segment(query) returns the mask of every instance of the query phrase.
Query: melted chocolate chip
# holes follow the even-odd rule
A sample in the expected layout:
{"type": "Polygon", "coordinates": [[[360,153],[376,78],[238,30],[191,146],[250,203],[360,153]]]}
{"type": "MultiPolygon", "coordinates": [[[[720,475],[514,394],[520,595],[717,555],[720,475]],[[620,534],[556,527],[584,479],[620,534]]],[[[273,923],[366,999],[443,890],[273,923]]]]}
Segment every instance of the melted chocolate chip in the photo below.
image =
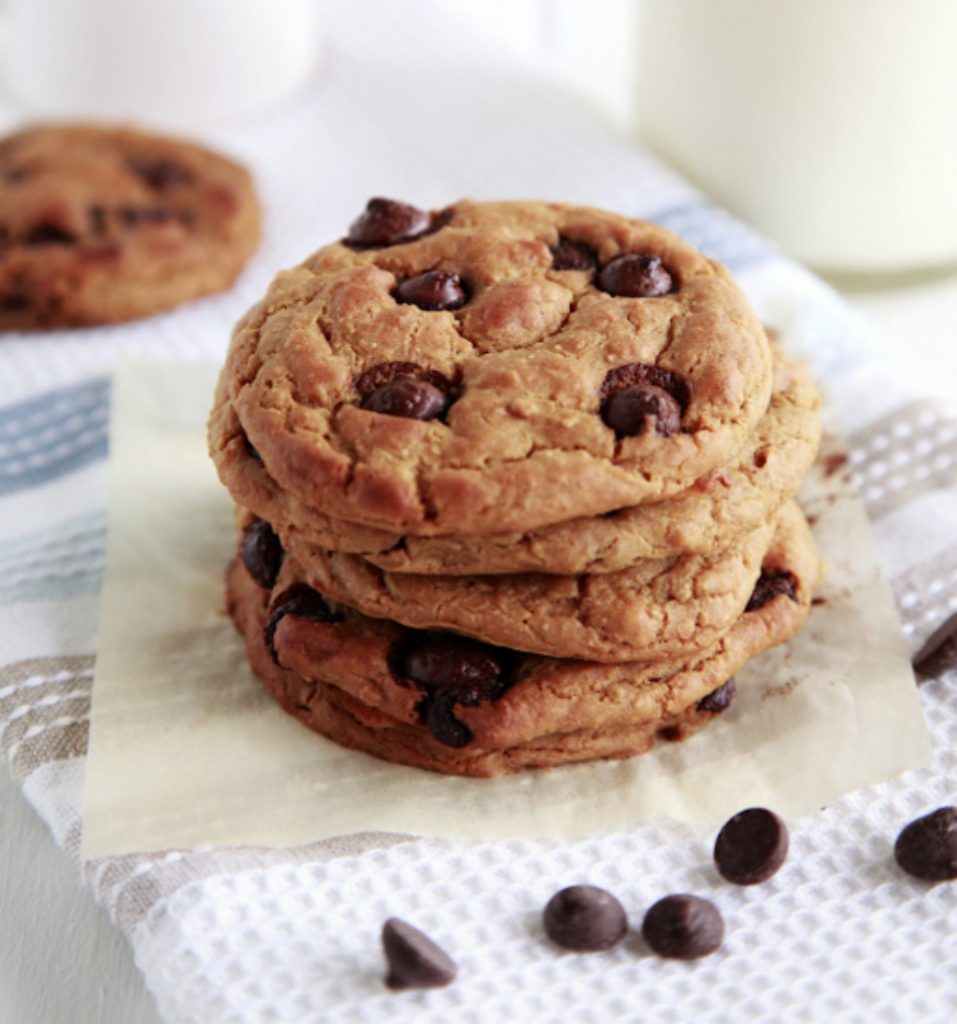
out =
{"type": "Polygon", "coordinates": [[[510,685],[509,656],[505,651],[462,637],[446,634],[417,634],[403,644],[392,658],[395,674],[401,678],[410,679],[424,690],[426,694],[418,708],[421,719],[440,743],[457,748],[467,745],[474,737],[470,729],[458,720],[454,714],[456,705],[472,706],[499,698],[510,685]]]}
{"type": "Polygon", "coordinates": [[[644,384],[626,388],[613,394],[601,405],[601,419],[613,429],[618,438],[640,435],[651,425],[660,436],[671,437],[681,429],[681,406],[667,391],[650,384],[644,384]]]}
{"type": "Polygon", "coordinates": [[[926,679],[936,678],[957,667],[957,612],[934,631],[914,657],[913,666],[916,673],[926,679]]]}
{"type": "Polygon", "coordinates": [[[294,615],[323,623],[341,622],[342,616],[332,611],[325,599],[318,591],[303,583],[295,583],[277,596],[271,605],[269,618],[264,629],[264,640],[272,655],[274,661],[279,664],[278,658],[274,645],[274,635],[281,619],[287,615],[294,615]]]}
{"type": "Polygon", "coordinates": [[[88,216],[91,232],[96,235],[100,235],[105,231],[107,218],[105,209],[102,205],[94,204],[88,208],[88,216]]]}
{"type": "Polygon", "coordinates": [[[18,184],[32,177],[35,172],[33,168],[27,167],[13,167],[4,172],[4,178],[7,183],[12,184],[18,184]]]}
{"type": "Polygon", "coordinates": [[[134,158],[129,160],[128,164],[132,171],[154,190],[163,191],[177,185],[186,183],[192,180],[191,172],[174,160],[167,158],[159,158],[152,160],[134,158]]]}
{"type": "Polygon", "coordinates": [[[738,885],[751,885],[764,882],[775,874],[786,860],[789,843],[788,826],[775,814],[766,808],[750,808],[737,813],[728,820],[719,832],[714,846],[713,857],[718,871],[724,879],[738,885]]]}
{"type": "Polygon", "coordinates": [[[376,365],[357,377],[353,383],[360,396],[360,407],[382,414],[428,420],[442,416],[457,396],[452,382],[436,371],[428,370],[414,363],[402,362],[390,362],[376,365]]]}
{"type": "Polygon", "coordinates": [[[736,685],[734,679],[729,680],[697,702],[696,708],[700,712],[715,714],[723,713],[731,704],[736,694],[736,685]]]}
{"type": "Polygon", "coordinates": [[[658,297],[673,291],[673,279],[658,257],[644,254],[627,253],[615,257],[603,267],[598,277],[598,287],[612,295],[626,297],[658,297]]]}
{"type": "Polygon", "coordinates": [[[894,847],[895,860],[904,871],[919,879],[936,882],[957,879],[957,807],[945,806],[911,822],[900,832],[894,847]]]}
{"type": "Polygon", "coordinates": [[[471,743],[475,737],[473,731],[455,716],[455,706],[458,701],[457,695],[451,691],[428,694],[418,705],[418,712],[422,721],[437,740],[444,745],[454,749],[460,749],[471,743]]]}
{"type": "Polygon", "coordinates": [[[425,421],[436,418],[444,412],[447,404],[446,397],[441,390],[426,381],[409,378],[399,378],[373,391],[362,403],[361,408],[386,415],[417,419],[425,421]]]}
{"type": "Polygon", "coordinates": [[[19,292],[12,292],[0,297],[0,309],[4,312],[13,313],[27,311],[30,307],[30,302],[28,297],[25,293],[19,292]]]}
{"type": "Polygon", "coordinates": [[[262,588],[271,589],[274,585],[282,564],[284,553],[281,541],[268,522],[256,519],[245,530],[241,547],[241,559],[251,578],[262,588]]]}
{"type": "Polygon", "coordinates": [[[582,952],[602,951],[613,948],[627,933],[627,917],[621,904],[615,896],[603,889],[589,885],[575,885],[563,889],[553,895],[544,909],[543,918],[544,930],[551,941],[562,948],[582,952]]]}
{"type": "Polygon", "coordinates": [[[72,244],[77,240],[72,233],[53,223],[41,223],[34,226],[25,237],[23,242],[27,245],[72,244]]]}
{"type": "Polygon", "coordinates": [[[784,595],[793,601],[797,601],[798,581],[792,573],[786,570],[765,572],[763,569],[745,609],[746,613],[763,607],[779,595],[784,595]]]}
{"type": "Polygon", "coordinates": [[[675,399],[680,407],[682,414],[686,411],[690,400],[690,388],[683,378],[677,373],[652,364],[636,363],[628,363],[614,368],[607,373],[599,390],[599,395],[602,400],[606,400],[614,394],[629,387],[636,386],[650,385],[665,391],[675,399]]]}
{"type": "Polygon", "coordinates": [[[424,988],[444,987],[456,977],[457,968],[453,960],[436,944],[423,933],[408,923],[397,918],[390,918],[384,924],[381,937],[388,968],[385,984],[391,989],[424,988]]]}
{"type": "Polygon", "coordinates": [[[364,212],[353,222],[345,239],[346,243],[356,248],[370,248],[387,247],[416,239],[428,233],[433,227],[433,215],[410,205],[384,198],[372,198],[368,203],[364,212]]]}
{"type": "Polygon", "coordinates": [[[724,926],[720,911],[709,901],[693,895],[678,894],[665,897],[653,905],[646,914],[642,926],[643,937],[653,951],[663,957],[687,960],[696,959],[710,954],[719,948],[723,939],[724,926]]]}
{"type": "Polygon", "coordinates": [[[185,221],[187,217],[181,212],[165,206],[127,206],[119,208],[118,215],[122,223],[129,227],[136,227],[146,224],[160,224],[175,220],[185,221]]]}
{"type": "Polygon", "coordinates": [[[468,301],[469,295],[460,275],[456,272],[441,270],[431,270],[400,282],[396,289],[396,297],[399,302],[414,305],[426,311],[446,311],[458,309],[468,301]]]}
{"type": "Polygon", "coordinates": [[[592,249],[582,243],[574,242],[565,238],[561,238],[556,246],[551,248],[553,269],[561,270],[592,271],[597,264],[597,260],[592,249]]]}

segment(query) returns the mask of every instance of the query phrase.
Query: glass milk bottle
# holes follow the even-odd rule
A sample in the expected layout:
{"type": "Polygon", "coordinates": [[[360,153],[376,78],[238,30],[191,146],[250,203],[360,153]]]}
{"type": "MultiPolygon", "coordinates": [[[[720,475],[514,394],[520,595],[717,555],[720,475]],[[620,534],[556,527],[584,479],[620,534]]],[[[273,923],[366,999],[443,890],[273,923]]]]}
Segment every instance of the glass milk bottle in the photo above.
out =
{"type": "Polygon", "coordinates": [[[640,136],[715,199],[757,227],[795,257],[826,271],[890,273],[957,261],[957,0],[672,0],[642,0],[638,44],[638,115],[640,136]]]}

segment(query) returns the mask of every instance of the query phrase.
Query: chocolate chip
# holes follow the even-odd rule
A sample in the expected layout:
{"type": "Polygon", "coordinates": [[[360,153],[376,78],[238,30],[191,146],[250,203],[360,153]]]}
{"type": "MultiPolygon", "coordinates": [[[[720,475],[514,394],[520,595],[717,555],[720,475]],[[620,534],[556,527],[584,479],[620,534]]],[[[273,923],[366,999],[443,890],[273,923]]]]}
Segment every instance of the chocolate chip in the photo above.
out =
{"type": "Polygon", "coordinates": [[[455,749],[460,749],[470,744],[475,739],[473,731],[455,716],[455,706],[458,701],[457,695],[451,691],[428,694],[419,704],[417,709],[421,719],[435,739],[446,746],[455,749]]]}
{"type": "Polygon", "coordinates": [[[413,240],[427,234],[433,227],[432,215],[413,206],[384,198],[372,198],[368,203],[364,212],[350,226],[345,242],[356,248],[386,247],[413,240]]]}
{"type": "Polygon", "coordinates": [[[418,707],[420,717],[438,741],[453,748],[463,747],[475,739],[471,730],[457,719],[454,714],[456,705],[472,706],[499,698],[510,685],[510,663],[506,652],[464,637],[442,634],[437,635],[419,634],[402,644],[393,659],[395,674],[401,678],[410,679],[427,692],[418,707]]]}
{"type": "Polygon", "coordinates": [[[957,879],[957,807],[945,806],[911,822],[900,833],[894,846],[894,856],[899,866],[910,875],[926,881],[940,881],[957,879]]]}
{"type": "Polygon", "coordinates": [[[325,599],[318,591],[303,583],[296,583],[287,588],[272,602],[269,618],[264,629],[264,640],[272,655],[274,661],[279,664],[278,658],[274,645],[274,635],[281,619],[287,615],[294,615],[323,623],[341,622],[342,616],[332,611],[325,599]]]}
{"type": "Polygon", "coordinates": [[[561,237],[558,244],[551,248],[553,269],[561,270],[592,271],[598,262],[592,249],[582,243],[574,242],[561,237]]]}
{"type": "Polygon", "coordinates": [[[162,191],[177,185],[186,183],[192,180],[192,173],[177,162],[168,158],[159,158],[151,160],[134,158],[129,160],[128,164],[132,171],[154,190],[162,191]]]}
{"type": "Polygon", "coordinates": [[[615,257],[603,267],[598,277],[598,286],[607,293],[617,296],[630,297],[659,297],[672,291],[673,287],[672,277],[663,265],[659,257],[636,253],[627,253],[615,257]]]}
{"type": "Polygon", "coordinates": [[[723,878],[738,885],[752,885],[766,881],[778,871],[787,857],[789,836],[785,823],[769,809],[755,807],[739,812],[727,821],[718,834],[714,846],[713,855],[716,867],[723,878]]]}
{"type": "Polygon", "coordinates": [[[610,396],[601,406],[601,419],[613,429],[618,438],[639,435],[652,425],[659,435],[669,437],[678,432],[681,425],[681,409],[677,401],[663,389],[647,384],[626,388],[610,396]]]}
{"type": "Polygon", "coordinates": [[[282,563],[284,553],[281,542],[269,523],[257,519],[246,528],[241,547],[241,558],[251,578],[262,588],[271,589],[274,585],[282,563]]]}
{"type": "Polygon", "coordinates": [[[575,885],[563,889],[553,895],[546,905],[543,915],[544,929],[550,940],[562,948],[583,952],[607,950],[617,944],[627,932],[627,918],[624,910],[617,898],[605,890],[592,885],[575,885]]]}
{"type": "Polygon", "coordinates": [[[70,232],[53,223],[41,223],[34,226],[25,237],[23,242],[27,245],[71,244],[76,241],[75,236],[70,232]]]}
{"type": "Polygon", "coordinates": [[[104,233],[106,226],[106,212],[103,206],[98,204],[92,204],[88,210],[88,216],[91,232],[98,235],[104,233]]]}
{"type": "Polygon", "coordinates": [[[354,384],[360,396],[360,408],[389,415],[429,420],[443,415],[456,397],[454,385],[438,371],[427,370],[414,363],[400,362],[390,362],[376,365],[356,378],[354,384]]]}
{"type": "Polygon", "coordinates": [[[913,667],[918,674],[925,678],[936,678],[957,667],[957,612],[934,631],[915,656],[913,660],[913,667]]]}
{"type": "Polygon", "coordinates": [[[719,911],[711,902],[697,896],[684,894],[666,896],[653,905],[646,914],[642,926],[643,937],[653,951],[663,957],[687,960],[696,959],[712,953],[720,947],[724,932],[723,920],[719,911]]]}
{"type": "Polygon", "coordinates": [[[445,311],[458,309],[468,301],[469,295],[460,275],[456,272],[441,270],[431,270],[400,282],[396,289],[396,297],[399,302],[414,305],[426,311],[445,311]]]}
{"type": "Polygon", "coordinates": [[[423,933],[408,923],[397,918],[388,918],[382,929],[382,943],[388,969],[385,982],[388,987],[395,990],[411,988],[433,988],[446,986],[454,980],[457,970],[455,963],[442,949],[423,933]]]}
{"type": "Polygon", "coordinates": [[[13,313],[27,311],[30,307],[30,301],[27,295],[22,292],[13,292],[0,296],[0,309],[4,312],[13,313]]]}
{"type": "Polygon", "coordinates": [[[599,397],[604,401],[616,393],[631,387],[650,385],[667,392],[679,404],[682,414],[687,410],[690,399],[690,388],[680,375],[657,365],[640,363],[628,363],[611,369],[606,375],[599,390],[599,397]]]}
{"type": "Polygon", "coordinates": [[[379,388],[360,403],[363,409],[387,415],[427,421],[440,416],[446,408],[446,398],[442,391],[427,382],[410,378],[400,378],[379,388]]]}
{"type": "Polygon", "coordinates": [[[700,712],[715,714],[720,714],[727,710],[736,695],[736,684],[733,678],[729,680],[697,702],[696,709],[700,712]]]}
{"type": "Polygon", "coordinates": [[[784,595],[793,601],[797,601],[798,582],[795,576],[786,570],[764,572],[763,569],[745,608],[745,612],[757,610],[763,607],[776,597],[784,595]]]}
{"type": "Polygon", "coordinates": [[[118,214],[122,223],[129,227],[136,227],[146,224],[160,224],[175,220],[179,220],[185,223],[188,218],[184,213],[165,206],[126,206],[119,209],[118,214]]]}

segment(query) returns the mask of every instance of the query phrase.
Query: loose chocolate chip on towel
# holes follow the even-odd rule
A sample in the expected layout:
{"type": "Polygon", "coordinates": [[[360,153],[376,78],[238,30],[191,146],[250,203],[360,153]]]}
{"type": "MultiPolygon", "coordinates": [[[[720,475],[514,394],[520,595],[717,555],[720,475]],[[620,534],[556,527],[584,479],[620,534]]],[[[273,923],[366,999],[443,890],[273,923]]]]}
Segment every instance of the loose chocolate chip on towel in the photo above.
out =
{"type": "Polygon", "coordinates": [[[546,934],[557,946],[574,951],[587,952],[607,950],[617,944],[627,932],[627,917],[621,904],[615,896],[603,889],[590,885],[575,885],[563,889],[553,895],[544,909],[543,922],[546,934]]]}
{"type": "Polygon", "coordinates": [[[957,668],[957,613],[953,613],[939,628],[935,630],[915,656],[913,662],[914,671],[925,679],[937,678],[947,672],[957,668]]]}
{"type": "Polygon", "coordinates": [[[350,227],[345,242],[356,248],[371,248],[386,247],[413,240],[429,232],[432,227],[432,218],[430,214],[413,206],[384,198],[372,198],[368,203],[365,210],[350,227]]]}
{"type": "Polygon", "coordinates": [[[723,918],[717,908],[709,901],[697,896],[684,894],[666,896],[653,905],[646,914],[642,926],[643,937],[653,951],[663,957],[687,960],[695,959],[711,954],[720,947],[724,932],[723,918]]]}
{"type": "Polygon", "coordinates": [[[894,846],[894,856],[899,866],[910,875],[928,881],[941,881],[957,879],[957,807],[945,806],[911,822],[900,833],[894,846]]]}
{"type": "Polygon", "coordinates": [[[241,549],[241,558],[246,569],[254,581],[264,589],[272,589],[280,569],[284,554],[281,542],[269,523],[261,520],[255,520],[245,529],[241,549]]]}
{"type": "Polygon", "coordinates": [[[442,949],[418,929],[398,918],[389,918],[382,928],[382,943],[388,967],[385,984],[395,990],[411,988],[433,988],[446,986],[455,978],[457,970],[455,963],[442,949]]]}
{"type": "Polygon", "coordinates": [[[662,263],[659,257],[635,253],[626,253],[613,258],[600,272],[598,282],[600,288],[611,295],[627,297],[659,297],[671,292],[673,287],[672,277],[662,263]]]}
{"type": "Polygon", "coordinates": [[[783,864],[788,853],[789,835],[785,823],[773,812],[764,808],[749,808],[736,814],[725,823],[716,839],[713,854],[716,867],[724,879],[739,885],[751,885],[763,882],[773,876],[783,864]]]}

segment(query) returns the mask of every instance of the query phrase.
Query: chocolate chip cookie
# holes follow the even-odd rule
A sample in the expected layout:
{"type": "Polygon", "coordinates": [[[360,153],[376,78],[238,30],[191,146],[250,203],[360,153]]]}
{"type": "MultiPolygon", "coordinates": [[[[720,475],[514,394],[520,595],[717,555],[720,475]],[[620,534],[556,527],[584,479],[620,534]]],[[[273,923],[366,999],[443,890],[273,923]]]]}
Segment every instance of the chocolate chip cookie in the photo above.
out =
{"type": "Polygon", "coordinates": [[[724,269],[659,226],[592,209],[531,202],[462,203],[431,213],[385,200],[374,200],[341,239],[276,277],[263,300],[241,320],[233,336],[210,424],[210,452],[237,503],[249,507],[250,478],[264,472],[276,482],[277,501],[291,499],[345,521],[416,536],[475,535],[527,530],[671,496],[734,458],[767,409],[771,391],[771,357],[767,340],[741,292],[724,269]]]}
{"type": "Polygon", "coordinates": [[[26,129],[0,140],[0,330],[119,322],[147,315],[229,287],[255,248],[259,237],[259,208],[249,173],[232,160],[192,143],[117,127],[61,124],[26,129]]]}
{"type": "MultiPolygon", "coordinates": [[[[706,474],[685,491],[668,499],[617,510],[598,517],[581,518],[534,530],[478,537],[457,535],[438,537],[402,536],[332,518],[286,495],[284,499],[266,470],[236,445],[223,455],[219,468],[225,479],[236,478],[254,515],[277,525],[284,534],[318,548],[357,554],[380,568],[394,572],[439,575],[478,575],[525,572],[567,574],[614,572],[642,558],[656,559],[711,551],[772,520],[784,502],[794,494],[815,457],[821,433],[820,396],[806,368],[772,344],[774,365],[773,390],[768,410],[732,463],[706,474]]],[[[234,418],[232,430],[240,430],[234,418]]]]}
{"type": "Polygon", "coordinates": [[[301,569],[287,553],[272,589],[263,587],[238,558],[231,564],[227,577],[228,609],[245,641],[252,668],[285,709],[309,727],[343,744],[388,760],[452,774],[484,776],[597,758],[626,757],[648,750],[660,733],[670,739],[682,738],[727,708],[728,679],[751,657],[791,636],[805,619],[821,564],[803,518],[784,519],[763,562],[761,581],[787,581],[787,586],[764,584],[754,589],[761,597],[717,643],[689,658],[655,663],[603,664],[545,658],[469,640],[452,634],[411,630],[388,621],[371,619],[331,601],[304,583],[301,569]]]}
{"type": "MultiPolygon", "coordinates": [[[[710,645],[737,620],[750,598],[773,535],[773,521],[736,539],[726,548],[703,554],[660,559],[641,559],[614,573],[566,576],[530,573],[481,577],[411,575],[384,571],[358,556],[326,551],[299,543],[295,536],[283,537],[284,545],[304,571],[306,580],[330,598],[376,618],[386,618],[414,628],[450,630],[503,646],[560,658],[579,658],[599,662],[644,661],[687,654],[710,645]]],[[[786,525],[802,515],[791,502],[779,513],[786,525]]]]}

